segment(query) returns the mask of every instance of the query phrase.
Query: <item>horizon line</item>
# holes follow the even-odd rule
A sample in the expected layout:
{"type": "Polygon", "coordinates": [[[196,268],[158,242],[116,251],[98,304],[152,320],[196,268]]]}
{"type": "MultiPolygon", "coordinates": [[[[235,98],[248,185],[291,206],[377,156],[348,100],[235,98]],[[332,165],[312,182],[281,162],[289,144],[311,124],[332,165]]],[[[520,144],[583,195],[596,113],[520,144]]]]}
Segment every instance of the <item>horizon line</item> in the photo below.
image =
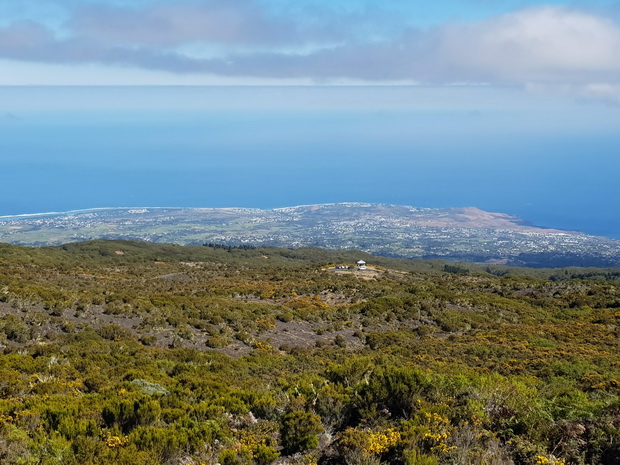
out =
{"type": "Polygon", "coordinates": [[[331,202],[311,204],[304,204],[266,208],[233,206],[221,207],[213,207],[165,206],[115,206],[97,207],[59,211],[14,214],[4,215],[0,215],[0,220],[14,218],[21,218],[78,213],[83,213],[107,210],[127,210],[150,209],[165,209],[188,210],[231,210],[229,209],[244,210],[275,211],[293,208],[324,206],[346,205],[371,206],[387,206],[413,208],[418,210],[451,209],[461,209],[472,208],[489,213],[510,214],[503,212],[490,212],[474,206],[438,207],[418,207],[410,205],[389,203],[358,202],[352,201],[345,201],[341,202],[331,202]]]}
{"type": "Polygon", "coordinates": [[[356,88],[361,87],[406,88],[461,88],[465,87],[480,88],[508,88],[517,89],[521,87],[513,84],[503,84],[491,85],[487,83],[459,83],[437,84],[401,83],[371,83],[319,84],[285,84],[281,83],[267,84],[179,84],[118,84],[114,83],[108,84],[56,84],[52,83],[42,84],[16,84],[6,83],[0,85],[0,87],[12,88],[19,87],[29,88],[38,87],[58,88],[67,87],[99,88],[104,87],[120,88],[125,87],[134,88],[145,87],[155,88],[178,87],[190,88],[193,87],[237,87],[260,88],[276,88],[288,87],[293,88],[297,87],[302,88],[343,88],[352,87],[356,88]]]}

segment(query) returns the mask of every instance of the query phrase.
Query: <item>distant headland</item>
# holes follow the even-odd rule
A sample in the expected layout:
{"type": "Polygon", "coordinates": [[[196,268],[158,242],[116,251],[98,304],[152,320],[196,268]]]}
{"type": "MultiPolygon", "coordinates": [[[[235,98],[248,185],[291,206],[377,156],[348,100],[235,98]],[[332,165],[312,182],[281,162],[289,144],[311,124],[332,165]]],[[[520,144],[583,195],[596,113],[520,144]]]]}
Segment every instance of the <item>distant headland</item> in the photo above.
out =
{"type": "Polygon", "coordinates": [[[341,203],[295,206],[267,210],[247,208],[117,207],[8,216],[0,217],[0,242],[34,246],[45,246],[97,239],[127,239],[187,245],[210,243],[229,245],[273,246],[294,248],[313,246],[331,249],[357,249],[380,255],[407,258],[439,258],[452,260],[534,266],[620,266],[620,240],[535,226],[520,218],[503,213],[487,212],[474,207],[434,209],[395,205],[347,202],[341,203]]]}

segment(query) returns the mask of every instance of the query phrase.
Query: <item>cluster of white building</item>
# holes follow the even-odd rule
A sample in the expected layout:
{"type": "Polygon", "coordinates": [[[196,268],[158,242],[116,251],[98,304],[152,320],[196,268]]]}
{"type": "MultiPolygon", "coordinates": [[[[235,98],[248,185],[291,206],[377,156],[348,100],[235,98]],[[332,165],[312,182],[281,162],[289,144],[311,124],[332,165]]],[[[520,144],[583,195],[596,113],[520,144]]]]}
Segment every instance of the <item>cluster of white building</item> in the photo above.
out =
{"type": "MultiPolygon", "coordinates": [[[[367,269],[366,265],[366,261],[361,260],[356,263],[357,267],[357,270],[361,271],[367,269]]],[[[345,265],[344,265],[339,265],[335,266],[336,271],[337,270],[349,270],[353,267],[345,265]]]]}

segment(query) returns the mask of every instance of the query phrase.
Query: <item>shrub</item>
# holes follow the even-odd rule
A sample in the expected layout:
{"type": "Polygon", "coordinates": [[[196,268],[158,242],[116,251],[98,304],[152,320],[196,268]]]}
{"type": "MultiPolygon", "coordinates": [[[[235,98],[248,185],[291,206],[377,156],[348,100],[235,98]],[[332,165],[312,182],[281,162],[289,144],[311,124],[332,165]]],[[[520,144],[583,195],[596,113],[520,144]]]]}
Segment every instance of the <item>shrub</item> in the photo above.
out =
{"type": "Polygon", "coordinates": [[[121,326],[112,324],[113,325],[105,325],[97,329],[96,331],[102,338],[114,341],[133,337],[132,336],[132,332],[128,329],[121,326]]]}
{"type": "Polygon", "coordinates": [[[4,333],[9,340],[20,343],[24,343],[28,340],[30,332],[28,326],[25,324],[18,318],[11,314],[7,314],[2,320],[3,320],[0,324],[4,333]]]}
{"type": "Polygon", "coordinates": [[[319,416],[308,412],[300,411],[293,411],[285,414],[281,421],[281,441],[284,453],[291,455],[298,452],[302,452],[317,447],[319,439],[318,435],[324,431],[319,416]]]}

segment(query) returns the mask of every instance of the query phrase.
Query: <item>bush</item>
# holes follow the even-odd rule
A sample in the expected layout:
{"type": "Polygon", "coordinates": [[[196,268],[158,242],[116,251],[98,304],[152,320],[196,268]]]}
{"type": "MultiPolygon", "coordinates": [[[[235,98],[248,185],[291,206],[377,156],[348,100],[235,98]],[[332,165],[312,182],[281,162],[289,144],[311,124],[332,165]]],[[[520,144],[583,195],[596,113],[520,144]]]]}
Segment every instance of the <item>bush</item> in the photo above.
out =
{"type": "Polygon", "coordinates": [[[143,345],[148,346],[153,346],[155,345],[157,341],[157,337],[152,335],[150,336],[142,336],[140,339],[140,341],[143,345]]]}
{"type": "Polygon", "coordinates": [[[319,416],[308,412],[300,411],[293,411],[285,414],[281,421],[281,442],[284,453],[291,455],[299,452],[303,452],[317,447],[319,439],[318,435],[324,431],[319,416]]]}
{"type": "Polygon", "coordinates": [[[219,348],[223,348],[227,347],[230,343],[230,339],[226,337],[222,336],[212,336],[207,339],[206,343],[205,343],[207,347],[216,349],[219,348]]]}
{"type": "Polygon", "coordinates": [[[20,343],[25,343],[29,338],[30,332],[28,326],[24,323],[18,318],[11,314],[6,314],[3,320],[0,324],[4,333],[9,340],[20,343]]]}
{"type": "Polygon", "coordinates": [[[96,331],[102,338],[114,341],[123,339],[132,338],[132,332],[128,329],[121,326],[112,324],[113,325],[105,325],[97,329],[96,331]]]}
{"type": "Polygon", "coordinates": [[[280,454],[272,447],[264,444],[259,444],[254,452],[254,460],[257,465],[268,465],[274,462],[278,458],[280,454]]]}
{"type": "Polygon", "coordinates": [[[83,383],[85,387],[87,392],[92,393],[99,392],[107,386],[108,386],[110,382],[109,378],[100,373],[94,373],[84,378],[83,383]]]}

